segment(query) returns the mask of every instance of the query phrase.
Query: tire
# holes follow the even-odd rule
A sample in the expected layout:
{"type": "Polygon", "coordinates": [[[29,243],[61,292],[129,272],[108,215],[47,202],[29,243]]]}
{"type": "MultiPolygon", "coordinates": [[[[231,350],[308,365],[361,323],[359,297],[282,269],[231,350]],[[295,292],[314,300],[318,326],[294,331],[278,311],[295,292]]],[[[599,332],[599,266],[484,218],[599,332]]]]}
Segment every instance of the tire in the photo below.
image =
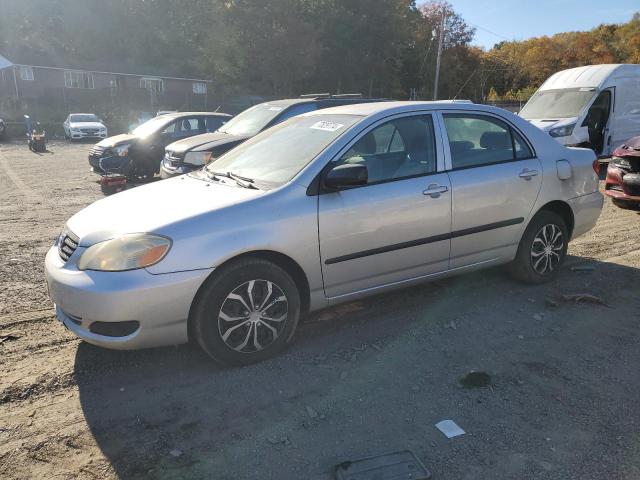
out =
{"type": "Polygon", "coordinates": [[[511,266],[511,271],[514,277],[521,281],[531,284],[539,284],[547,282],[555,278],[566,256],[569,238],[568,230],[563,218],[553,212],[544,210],[537,213],[527,227],[521,239],[516,257],[511,266]]]}
{"type": "Polygon", "coordinates": [[[147,183],[153,178],[154,174],[150,171],[143,165],[136,161],[132,161],[127,169],[127,173],[126,174],[127,180],[133,183],[147,183]]]}
{"type": "Polygon", "coordinates": [[[246,365],[262,361],[275,355],[284,349],[289,343],[295,331],[301,315],[301,302],[299,290],[291,276],[283,269],[274,263],[258,258],[245,258],[229,264],[207,280],[197,296],[190,316],[191,330],[197,342],[208,355],[220,363],[230,366],[246,365]],[[251,291],[252,301],[248,299],[251,291]]]}

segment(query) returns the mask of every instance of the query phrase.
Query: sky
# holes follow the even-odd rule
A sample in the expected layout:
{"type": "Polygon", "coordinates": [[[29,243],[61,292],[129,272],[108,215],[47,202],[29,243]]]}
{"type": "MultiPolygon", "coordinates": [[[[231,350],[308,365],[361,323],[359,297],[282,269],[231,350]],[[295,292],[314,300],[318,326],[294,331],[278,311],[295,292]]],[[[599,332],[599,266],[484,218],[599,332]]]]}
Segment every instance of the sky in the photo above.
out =
{"type": "Polygon", "coordinates": [[[490,49],[494,44],[504,40],[521,40],[533,37],[569,31],[589,30],[603,23],[622,23],[630,20],[634,12],[640,11],[640,1],[635,0],[478,0],[449,0],[453,7],[467,22],[476,28],[476,34],[473,43],[490,49]]]}

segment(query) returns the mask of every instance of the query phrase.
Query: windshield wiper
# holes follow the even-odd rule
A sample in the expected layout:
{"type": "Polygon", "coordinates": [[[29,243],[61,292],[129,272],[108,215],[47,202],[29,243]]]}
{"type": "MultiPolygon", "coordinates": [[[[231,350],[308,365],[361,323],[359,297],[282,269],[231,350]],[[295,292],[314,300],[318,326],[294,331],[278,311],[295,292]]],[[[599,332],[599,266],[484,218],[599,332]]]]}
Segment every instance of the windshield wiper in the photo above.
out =
{"type": "Polygon", "coordinates": [[[240,186],[244,188],[255,189],[260,189],[254,184],[254,180],[250,178],[238,175],[232,172],[207,172],[215,177],[216,176],[223,176],[229,178],[233,180],[240,186]]]}

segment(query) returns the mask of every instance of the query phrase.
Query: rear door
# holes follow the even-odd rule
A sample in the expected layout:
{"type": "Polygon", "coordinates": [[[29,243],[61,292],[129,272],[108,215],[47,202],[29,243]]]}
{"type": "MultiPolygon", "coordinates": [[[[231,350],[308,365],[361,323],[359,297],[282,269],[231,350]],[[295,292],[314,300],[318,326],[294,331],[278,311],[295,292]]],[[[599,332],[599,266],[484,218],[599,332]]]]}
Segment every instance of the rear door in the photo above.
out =
{"type": "Polygon", "coordinates": [[[451,218],[451,194],[448,176],[444,169],[441,138],[437,135],[433,115],[429,113],[406,115],[379,122],[360,135],[330,166],[345,163],[358,163],[366,165],[369,173],[368,185],[320,194],[318,205],[319,240],[325,290],[327,297],[341,297],[353,293],[420,277],[447,269],[450,243],[449,235],[451,218]]]}
{"type": "Polygon", "coordinates": [[[496,260],[511,253],[519,241],[524,220],[529,216],[541,188],[542,172],[541,164],[532,147],[517,130],[503,119],[491,114],[461,111],[440,113],[445,129],[448,148],[447,158],[452,194],[452,221],[450,269],[496,260]]]}

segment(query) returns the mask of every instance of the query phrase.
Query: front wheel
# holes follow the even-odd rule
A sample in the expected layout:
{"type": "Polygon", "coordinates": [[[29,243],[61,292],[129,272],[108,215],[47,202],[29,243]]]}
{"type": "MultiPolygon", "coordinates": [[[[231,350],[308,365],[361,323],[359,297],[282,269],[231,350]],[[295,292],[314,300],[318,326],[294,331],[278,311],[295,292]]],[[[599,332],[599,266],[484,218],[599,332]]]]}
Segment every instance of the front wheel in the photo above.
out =
{"type": "Polygon", "coordinates": [[[247,258],[232,263],[222,268],[207,281],[198,296],[191,315],[192,329],[195,338],[205,352],[220,363],[237,366],[250,364],[264,360],[276,354],[286,347],[292,338],[300,317],[300,293],[294,281],[287,272],[274,263],[258,258],[247,258]]]}
{"type": "Polygon", "coordinates": [[[532,220],[525,231],[519,245],[517,255],[511,266],[512,274],[518,279],[527,283],[536,284],[544,283],[553,279],[557,274],[566,256],[569,238],[568,230],[563,218],[551,211],[540,211],[532,220]]]}

